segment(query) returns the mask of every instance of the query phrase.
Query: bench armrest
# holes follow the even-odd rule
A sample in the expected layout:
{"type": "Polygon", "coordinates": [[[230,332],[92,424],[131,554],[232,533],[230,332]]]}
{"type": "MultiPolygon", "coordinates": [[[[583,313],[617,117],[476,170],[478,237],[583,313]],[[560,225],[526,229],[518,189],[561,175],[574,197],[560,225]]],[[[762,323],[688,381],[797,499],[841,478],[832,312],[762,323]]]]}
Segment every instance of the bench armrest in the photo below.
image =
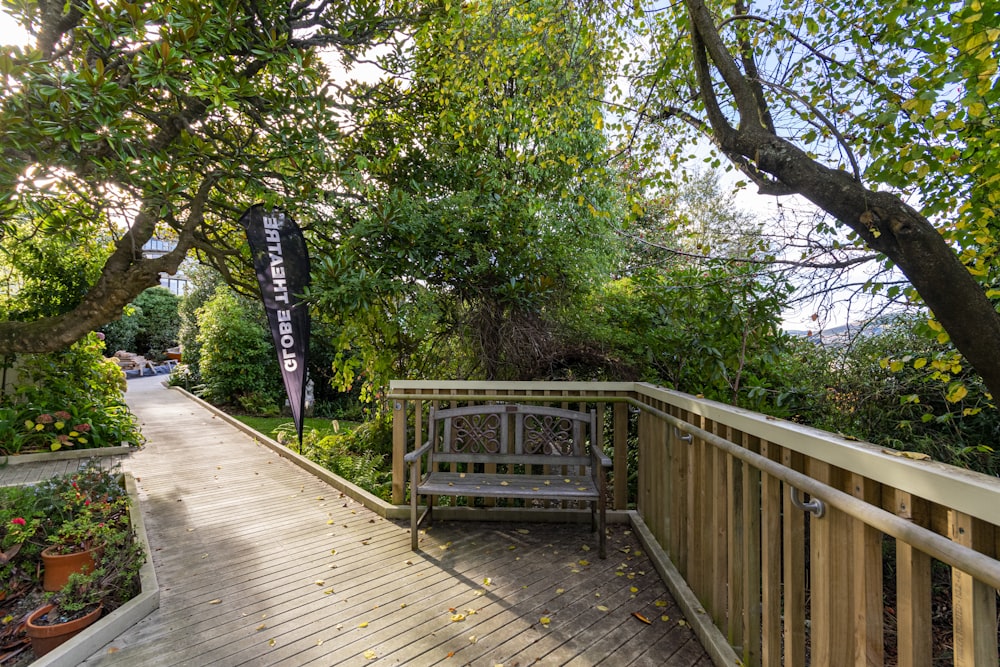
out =
{"type": "Polygon", "coordinates": [[[592,445],[590,449],[591,458],[595,467],[600,466],[606,468],[612,468],[612,461],[602,450],[592,445]]]}
{"type": "Polygon", "coordinates": [[[415,450],[404,455],[404,463],[412,463],[418,461],[423,454],[431,447],[431,442],[427,441],[422,446],[415,450]]]}

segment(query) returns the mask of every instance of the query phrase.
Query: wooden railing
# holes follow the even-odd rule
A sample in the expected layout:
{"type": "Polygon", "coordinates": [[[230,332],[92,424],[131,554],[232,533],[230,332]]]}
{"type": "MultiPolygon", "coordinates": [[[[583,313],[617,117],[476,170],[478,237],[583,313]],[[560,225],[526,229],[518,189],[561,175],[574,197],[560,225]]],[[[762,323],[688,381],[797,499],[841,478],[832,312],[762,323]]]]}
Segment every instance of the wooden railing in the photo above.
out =
{"type": "Polygon", "coordinates": [[[952,648],[955,666],[998,665],[997,592],[1000,587],[1000,479],[910,457],[813,429],[641,383],[511,383],[396,381],[390,387],[394,410],[394,503],[404,503],[405,485],[402,457],[422,431],[422,414],[431,401],[458,404],[494,401],[539,402],[598,409],[614,463],[614,508],[634,507],[746,665],[939,665],[940,653],[952,648]],[[630,495],[626,471],[630,446],[636,448],[638,481],[630,495]]]}

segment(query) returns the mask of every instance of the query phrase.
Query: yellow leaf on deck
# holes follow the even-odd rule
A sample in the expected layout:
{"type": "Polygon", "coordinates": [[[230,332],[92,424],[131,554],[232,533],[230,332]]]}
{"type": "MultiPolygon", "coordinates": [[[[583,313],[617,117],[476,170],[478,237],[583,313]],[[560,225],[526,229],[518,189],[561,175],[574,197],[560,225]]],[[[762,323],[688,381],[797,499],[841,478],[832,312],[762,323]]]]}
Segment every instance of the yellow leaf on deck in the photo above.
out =
{"type": "Polygon", "coordinates": [[[603,605],[598,605],[596,608],[600,611],[605,612],[609,611],[609,608],[603,605]]]}
{"type": "Polygon", "coordinates": [[[501,481],[500,484],[502,486],[507,486],[510,484],[506,481],[501,481]]]}
{"type": "Polygon", "coordinates": [[[275,646],[276,642],[276,640],[272,638],[268,640],[268,645],[272,647],[275,646]]]}
{"type": "Polygon", "coordinates": [[[221,599],[213,599],[208,602],[208,604],[214,605],[215,604],[219,604],[221,603],[221,599]]]}
{"type": "Polygon", "coordinates": [[[551,618],[544,616],[540,618],[540,622],[542,625],[547,627],[551,622],[551,618]]]}
{"type": "Polygon", "coordinates": [[[454,622],[459,622],[464,621],[466,617],[465,616],[464,614],[455,614],[451,616],[451,621],[454,622]]]}
{"type": "Polygon", "coordinates": [[[325,581],[323,580],[316,580],[315,583],[317,586],[321,586],[325,585],[325,581]]]}
{"type": "Polygon", "coordinates": [[[667,605],[669,604],[665,601],[661,600],[656,600],[654,603],[655,606],[661,608],[669,606],[667,605]]]}
{"type": "Polygon", "coordinates": [[[266,624],[260,624],[256,629],[257,631],[261,631],[267,628],[266,624]]]}
{"type": "Polygon", "coordinates": [[[377,656],[376,651],[368,649],[363,655],[364,657],[369,660],[373,660],[377,658],[377,656]]]}
{"type": "Polygon", "coordinates": [[[368,627],[369,623],[367,622],[362,622],[357,626],[360,628],[364,628],[368,627]]]}

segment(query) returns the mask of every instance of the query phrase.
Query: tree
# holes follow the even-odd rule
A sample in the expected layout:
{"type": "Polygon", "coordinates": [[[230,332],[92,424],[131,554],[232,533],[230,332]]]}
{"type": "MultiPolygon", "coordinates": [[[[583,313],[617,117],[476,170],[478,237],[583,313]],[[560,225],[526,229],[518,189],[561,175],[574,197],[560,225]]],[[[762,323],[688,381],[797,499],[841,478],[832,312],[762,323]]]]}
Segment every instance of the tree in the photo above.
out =
{"type": "MultiPolygon", "coordinates": [[[[767,195],[802,195],[852,232],[853,237],[902,271],[961,353],[981,375],[994,396],[1000,395],[1000,319],[995,304],[997,225],[994,211],[1000,192],[996,187],[998,126],[995,122],[1000,92],[997,84],[998,14],[974,0],[958,5],[938,0],[880,5],[839,1],[817,5],[807,0],[794,0],[758,10],[742,0],[724,3],[707,0],[688,0],[658,7],[647,17],[654,53],[631,73],[643,83],[636,108],[642,120],[675,129],[686,124],[688,140],[706,136],[767,195]],[[906,202],[918,199],[920,211],[906,202]]],[[[668,148],[676,156],[690,153],[672,142],[668,148]]]]}
{"type": "Polygon", "coordinates": [[[4,7],[36,40],[28,48],[4,47],[0,52],[0,153],[0,244],[9,249],[23,225],[33,225],[43,244],[59,238],[73,243],[90,237],[95,219],[113,245],[97,276],[88,280],[72,310],[0,322],[0,349],[13,353],[57,350],[117,317],[123,307],[149,286],[157,285],[160,272],[173,273],[190,250],[224,270],[234,283],[244,277],[246,249],[234,221],[251,202],[282,203],[306,223],[318,218],[317,207],[335,197],[339,181],[330,150],[341,137],[331,80],[315,49],[330,46],[347,59],[389,35],[420,11],[405,2],[292,2],[235,0],[95,3],[72,0],[66,3],[5,1],[4,7]],[[139,250],[154,235],[176,237],[176,249],[158,258],[145,259],[139,250]]]}
{"type": "Polygon", "coordinates": [[[412,371],[420,354],[459,377],[526,378],[543,371],[556,351],[551,324],[555,311],[587,288],[605,267],[616,191],[607,170],[600,104],[606,67],[590,22],[573,5],[545,0],[526,2],[455,3],[427,20],[413,35],[413,52],[392,57],[384,66],[400,74],[395,82],[383,82],[367,93],[385,101],[360,114],[352,155],[370,174],[366,198],[372,206],[351,211],[355,223],[349,236],[337,238],[318,274],[315,293],[320,310],[337,319],[344,345],[362,354],[342,356],[344,364],[364,365],[367,375],[412,371]]]}

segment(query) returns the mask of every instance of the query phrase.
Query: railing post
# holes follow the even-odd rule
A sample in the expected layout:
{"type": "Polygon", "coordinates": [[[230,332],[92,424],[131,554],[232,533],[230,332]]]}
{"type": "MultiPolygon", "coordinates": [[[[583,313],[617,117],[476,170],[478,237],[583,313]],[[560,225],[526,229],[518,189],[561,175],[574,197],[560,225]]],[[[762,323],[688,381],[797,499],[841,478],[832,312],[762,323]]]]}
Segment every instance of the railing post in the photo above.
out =
{"type": "Polygon", "coordinates": [[[627,510],[628,500],[628,477],[627,470],[628,427],[629,423],[628,405],[624,402],[614,403],[613,412],[613,455],[614,485],[614,510],[627,510]]]}
{"type": "MultiPolygon", "coordinates": [[[[956,568],[952,568],[952,586],[954,663],[956,667],[973,667],[980,665],[996,664],[998,656],[996,590],[956,568]]],[[[993,528],[978,521],[966,514],[951,510],[948,514],[949,533],[952,540],[958,543],[984,553],[992,553],[993,528]]]]}
{"type": "Polygon", "coordinates": [[[393,399],[392,414],[393,421],[392,428],[393,437],[392,480],[391,495],[393,504],[399,505],[405,503],[405,474],[404,457],[406,453],[406,423],[407,419],[406,408],[406,401],[399,399],[393,399]]]}
{"type": "MultiPolygon", "coordinates": [[[[853,520],[852,540],[853,560],[851,588],[854,607],[855,629],[854,664],[879,665],[884,664],[884,636],[883,611],[884,607],[882,533],[861,521],[853,520]]],[[[851,473],[850,481],[852,495],[875,507],[881,506],[881,486],[857,473],[851,473]]]]}
{"type": "MultiPolygon", "coordinates": [[[[914,547],[900,540],[896,540],[897,582],[897,651],[899,664],[917,667],[930,667],[932,660],[931,585],[931,558],[914,547]]],[[[895,513],[920,525],[927,525],[930,518],[924,503],[910,494],[896,490],[895,495],[895,513]]]]}

